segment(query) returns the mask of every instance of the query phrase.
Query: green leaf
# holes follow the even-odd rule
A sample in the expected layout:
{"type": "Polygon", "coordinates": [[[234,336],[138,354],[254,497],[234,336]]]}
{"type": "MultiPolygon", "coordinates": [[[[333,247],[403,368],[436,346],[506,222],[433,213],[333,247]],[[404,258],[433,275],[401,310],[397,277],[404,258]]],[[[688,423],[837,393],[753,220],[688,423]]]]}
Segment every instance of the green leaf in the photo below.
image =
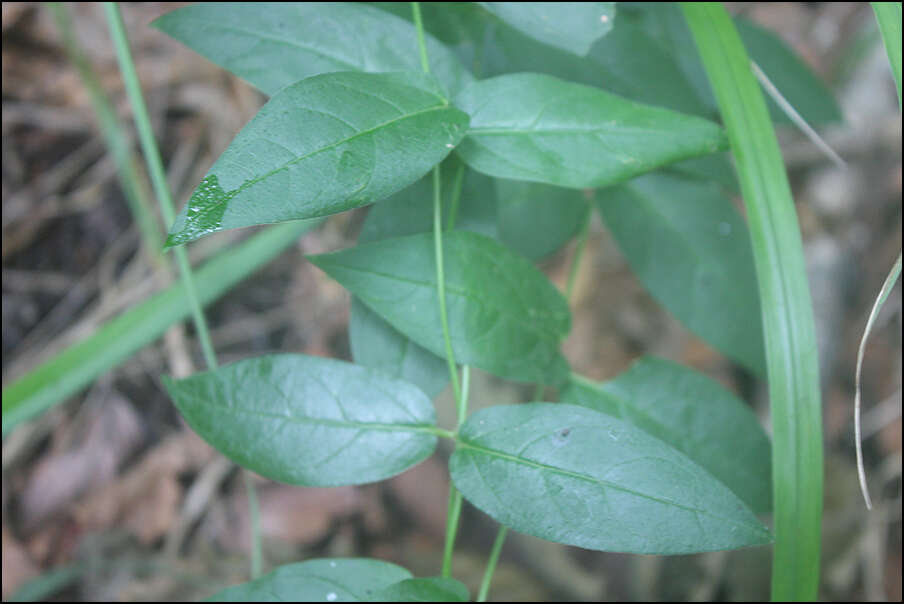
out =
{"type": "MultiPolygon", "coordinates": [[[[526,260],[488,237],[464,231],[449,231],[443,237],[447,307],[452,346],[458,362],[478,367],[502,377],[520,381],[555,384],[567,379],[568,367],[559,350],[559,341],[570,329],[570,313],[566,301],[545,276],[526,260]]],[[[334,253],[308,257],[312,261],[405,335],[437,355],[444,355],[444,342],[436,296],[434,245],[432,234],[426,233],[360,245],[334,253]]]]}
{"type": "Polygon", "coordinates": [[[628,422],[670,445],[691,459],[728,487],[756,513],[765,514],[771,510],[771,462],[770,443],[755,414],[737,397],[703,374],[669,361],[646,356],[637,362],[626,372],[606,383],[597,383],[575,376],[559,397],[563,402],[584,406],[628,422]]]}
{"type": "Polygon", "coordinates": [[[383,74],[331,73],[306,79],[282,89],[248,123],[213,166],[172,226],[167,245],[181,244],[219,230],[333,214],[380,200],[414,183],[451,151],[465,133],[469,116],[449,106],[431,77],[416,73],[383,74]]]}
{"type": "Polygon", "coordinates": [[[207,600],[218,602],[366,602],[378,591],[412,576],[408,570],[394,564],[374,559],[337,559],[321,559],[284,565],[259,579],[222,590],[207,600]]]}
{"type": "Polygon", "coordinates": [[[609,186],[675,161],[710,153],[725,147],[727,141],[718,125],[702,119],[632,102],[591,87],[571,83],[546,75],[525,73],[502,76],[473,83],[455,98],[455,104],[471,116],[470,129],[457,151],[469,166],[491,176],[578,188],[609,186]]]}
{"type": "Polygon", "coordinates": [[[581,2],[577,3],[545,2],[518,3],[512,2],[480,2],[479,4],[516,29],[543,43],[560,48],[578,55],[586,55],[595,41],[607,34],[612,28],[615,15],[615,2],[581,2]]]}
{"type": "Polygon", "coordinates": [[[341,361],[301,355],[284,354],[249,359],[180,380],[164,379],[167,390],[186,421],[208,443],[238,464],[271,479],[290,484],[309,486],[336,486],[374,482],[399,474],[432,454],[436,443],[435,417],[431,401],[414,386],[372,370],[341,361]]]}
{"type": "Polygon", "coordinates": [[[508,247],[532,260],[536,260],[555,252],[578,232],[588,211],[588,201],[582,191],[537,183],[503,180],[496,181],[498,199],[497,210],[499,235],[502,242],[508,247]]]}
{"type": "Polygon", "coordinates": [[[432,398],[441,392],[449,381],[449,373],[446,361],[415,343],[397,330],[354,296],[351,305],[349,325],[349,336],[353,359],[357,364],[378,370],[385,374],[405,381],[415,385],[432,398]]]}
{"type": "Polygon", "coordinates": [[[730,490],[677,450],[630,424],[590,409],[566,404],[532,403],[492,407],[473,414],[459,430],[459,444],[449,463],[455,485],[470,502],[506,526],[548,540],[595,550],[650,554],[682,554],[766,544],[771,540],[769,532],[730,490]]]}
{"type": "Polygon", "coordinates": [[[441,577],[407,579],[382,589],[372,595],[369,601],[380,602],[465,602],[469,601],[469,592],[465,585],[454,579],[441,577]]]}
{"type": "Polygon", "coordinates": [[[757,281],[747,226],[730,200],[715,185],[664,173],[647,175],[620,186],[597,191],[597,206],[605,222],[636,275],[652,295],[689,329],[719,350],[760,376],[765,376],[765,356],[757,281]]]}
{"type": "MultiPolygon", "coordinates": [[[[421,71],[415,28],[410,23],[375,8],[358,3],[231,3],[199,3],[176,10],[157,19],[153,25],[212,61],[244,79],[269,95],[296,81],[324,73],[343,71],[381,72],[421,71]]],[[[425,36],[431,71],[451,95],[474,79],[449,50],[430,36],[425,36]]]]}
{"type": "MultiPolygon", "coordinates": [[[[375,368],[416,385],[432,397],[439,393],[449,381],[449,371],[445,360],[415,343],[354,297],[350,314],[349,334],[353,357],[356,363],[375,368]]],[[[433,222],[432,191],[432,179],[428,176],[382,202],[371,207],[357,240],[362,243],[432,231],[433,222]]],[[[458,158],[450,156],[442,164],[442,185],[443,217],[449,217],[457,179],[462,178],[456,228],[481,233],[491,237],[496,237],[496,199],[492,178],[466,169],[458,158]]]]}
{"type": "Polygon", "coordinates": [[[730,153],[716,153],[686,160],[668,166],[665,170],[701,181],[714,181],[729,195],[740,196],[740,189],[730,157],[730,153]]]}

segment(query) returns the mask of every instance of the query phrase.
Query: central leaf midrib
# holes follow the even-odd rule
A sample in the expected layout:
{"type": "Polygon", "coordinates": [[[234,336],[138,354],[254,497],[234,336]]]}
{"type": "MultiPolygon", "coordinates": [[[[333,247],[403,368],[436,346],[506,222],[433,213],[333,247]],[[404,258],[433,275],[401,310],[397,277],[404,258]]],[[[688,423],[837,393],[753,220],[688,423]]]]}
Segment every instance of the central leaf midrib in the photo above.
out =
{"type": "MultiPolygon", "coordinates": [[[[558,339],[562,334],[550,329],[541,329],[534,326],[530,319],[521,317],[514,313],[508,311],[507,307],[500,307],[487,304],[489,306],[514,322],[519,326],[541,337],[558,339]]],[[[435,283],[400,276],[367,269],[362,269],[344,264],[337,265],[346,270],[381,277],[427,288],[432,290],[436,287],[435,283]]],[[[465,298],[478,300],[486,304],[485,300],[470,290],[458,288],[446,282],[445,287],[445,292],[455,294],[465,298]]],[[[365,301],[365,295],[358,293],[359,298],[365,301]]],[[[552,317],[553,322],[558,320],[552,317]]]]}
{"type": "Polygon", "coordinates": [[[744,526],[762,534],[763,530],[755,525],[740,522],[735,519],[721,517],[706,510],[678,503],[634,490],[624,486],[600,479],[595,477],[520,457],[494,449],[489,448],[466,441],[460,433],[457,442],[457,448],[470,449],[483,454],[537,469],[550,472],[630,494],[635,496],[703,515],[737,525],[744,526]]]}
{"type": "MultiPolygon", "coordinates": [[[[227,195],[235,196],[252,186],[296,164],[317,154],[350,142],[361,136],[367,135],[401,121],[432,112],[451,108],[448,104],[442,104],[402,115],[367,129],[359,131],[352,135],[292,159],[280,166],[258,177],[247,180],[237,188],[228,192],[227,195]]],[[[317,110],[309,107],[301,107],[302,109],[317,110]]]]}
{"type": "Polygon", "coordinates": [[[319,418],[307,416],[283,415],[271,412],[232,406],[226,407],[196,395],[188,394],[191,399],[203,406],[212,407],[221,412],[231,412],[256,416],[268,419],[279,420],[299,424],[310,424],[336,428],[381,431],[387,431],[421,433],[437,436],[435,425],[427,423],[421,424],[388,424],[372,422],[362,422],[338,420],[326,418],[319,418]]]}

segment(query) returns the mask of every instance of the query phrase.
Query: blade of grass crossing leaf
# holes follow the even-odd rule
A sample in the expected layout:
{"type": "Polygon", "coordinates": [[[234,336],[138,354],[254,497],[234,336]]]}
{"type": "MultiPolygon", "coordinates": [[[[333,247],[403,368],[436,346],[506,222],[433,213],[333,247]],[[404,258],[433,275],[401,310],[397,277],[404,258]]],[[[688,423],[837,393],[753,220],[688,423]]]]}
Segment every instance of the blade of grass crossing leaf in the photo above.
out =
{"type": "Polygon", "coordinates": [[[867,486],[863,461],[861,430],[861,382],[862,364],[867,340],[877,317],[898,279],[902,268],[902,257],[899,252],[899,257],[889,273],[883,285],[871,311],[859,346],[857,360],[855,380],[855,434],[858,476],[863,497],[868,509],[873,509],[867,486]]]}
{"type": "Polygon", "coordinates": [[[773,100],[793,123],[821,150],[839,167],[845,167],[846,163],[804,119],[786,99],[757,64],[751,60],[751,68],[761,84],[773,100]]]}
{"type": "Polygon", "coordinates": [[[750,68],[750,60],[727,11],[721,4],[683,3],[683,9],[717,99],[735,159],[750,226],[762,305],[773,428],[773,484],[775,519],[775,543],[773,557],[772,596],[776,601],[816,599],[818,588],[823,481],[821,408],[813,314],[797,219],[785,170],[765,101],[750,68]]]}
{"type": "Polygon", "coordinates": [[[886,48],[897,89],[899,100],[899,109],[901,108],[902,96],[901,86],[902,72],[902,37],[901,33],[902,21],[902,4],[898,2],[874,2],[872,4],[886,48]]]}

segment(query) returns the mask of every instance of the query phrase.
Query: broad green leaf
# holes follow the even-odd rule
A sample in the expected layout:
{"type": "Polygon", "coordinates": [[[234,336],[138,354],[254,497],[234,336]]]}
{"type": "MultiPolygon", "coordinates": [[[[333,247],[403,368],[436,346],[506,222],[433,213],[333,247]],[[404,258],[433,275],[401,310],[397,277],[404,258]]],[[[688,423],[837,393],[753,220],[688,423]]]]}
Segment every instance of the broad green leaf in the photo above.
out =
{"type": "Polygon", "coordinates": [[[766,544],[771,540],[769,532],[728,488],[676,449],[628,423],[590,409],[567,404],[531,403],[491,407],[475,413],[460,427],[458,447],[449,461],[452,479],[466,499],[504,525],[544,539],[595,550],[650,554],[683,554],[766,544]]]}
{"type": "Polygon", "coordinates": [[[736,196],[740,196],[740,189],[730,157],[730,153],[716,153],[686,160],[670,165],[666,170],[701,181],[713,181],[723,188],[725,192],[736,196]]]}
{"type": "MultiPolygon", "coordinates": [[[[567,379],[568,367],[559,350],[559,341],[570,329],[570,313],[566,301],[545,276],[526,260],[490,238],[464,231],[449,231],[443,235],[447,311],[452,345],[457,361],[513,380],[554,384],[567,379]]],[[[444,355],[444,343],[436,294],[434,243],[432,234],[427,233],[364,244],[337,252],[308,258],[405,335],[437,355],[444,355]]]]}
{"type": "MultiPolygon", "coordinates": [[[[153,25],[210,60],[246,80],[270,96],[291,83],[319,74],[340,71],[386,72],[403,71],[421,71],[416,31],[410,23],[370,6],[358,3],[231,3],[199,3],[176,10],[157,19],[153,25]]],[[[426,41],[431,70],[449,93],[454,94],[474,79],[448,49],[428,35],[426,41]]]]}
{"type": "Polygon", "coordinates": [[[756,513],[769,513],[771,506],[771,462],[770,443],[757,418],[747,405],[716,382],[698,372],[666,360],[648,357],[638,360],[627,372],[606,383],[597,383],[575,376],[559,397],[564,402],[584,406],[628,422],[670,445],[691,459],[728,487],[756,513]]]}
{"type": "Polygon", "coordinates": [[[455,104],[471,116],[470,129],[456,152],[472,168],[492,176],[578,188],[609,186],[675,161],[713,152],[726,146],[727,141],[718,125],[702,119],[636,103],[587,86],[566,82],[547,75],[525,73],[501,76],[472,84],[456,97],[455,104]]]}
{"type": "Polygon", "coordinates": [[[215,163],[173,225],[166,245],[182,244],[219,230],[328,215],[378,201],[412,184],[443,159],[459,141],[467,129],[468,115],[449,106],[431,77],[418,73],[372,74],[350,72],[325,74],[302,80],[279,91],[244,128],[215,163]]]}
{"type": "Polygon", "coordinates": [[[597,191],[597,206],[606,224],[638,278],[656,299],[693,332],[714,347],[760,376],[765,376],[765,357],[758,290],[750,239],[746,224],[730,200],[715,185],[665,173],[647,175],[620,186],[597,191]]]}
{"type": "Polygon", "coordinates": [[[401,379],[417,386],[432,398],[441,392],[449,381],[449,369],[445,360],[420,346],[404,335],[353,296],[351,305],[349,325],[349,334],[352,356],[356,364],[375,369],[390,376],[401,379]]]}
{"type": "MultiPolygon", "coordinates": [[[[416,385],[432,397],[439,393],[449,381],[448,365],[445,360],[415,343],[354,297],[350,313],[349,334],[353,357],[356,363],[375,368],[416,385]]],[[[390,238],[433,231],[433,200],[432,179],[428,176],[382,202],[371,207],[358,239],[360,244],[390,238]]],[[[456,228],[496,237],[496,198],[492,180],[488,177],[470,170],[463,170],[459,206],[456,213],[456,228]]],[[[444,222],[448,224],[457,179],[464,166],[457,158],[451,156],[442,163],[442,193],[444,222]]]]}
{"type": "Polygon", "coordinates": [[[607,34],[612,28],[615,15],[615,2],[576,2],[572,3],[558,2],[480,2],[479,4],[514,28],[543,43],[560,48],[578,55],[586,55],[595,41],[607,34]]]}
{"type": "Polygon", "coordinates": [[[413,577],[409,571],[397,565],[374,559],[363,559],[337,558],[313,560],[285,565],[258,579],[222,590],[206,601],[219,602],[365,602],[382,589],[413,577]]]}
{"type": "Polygon", "coordinates": [[[180,380],[164,379],[167,390],[186,421],[208,443],[238,464],[271,479],[290,484],[309,486],[336,486],[374,482],[399,474],[432,454],[436,443],[435,415],[431,401],[414,386],[372,370],[341,361],[301,355],[284,354],[249,359],[180,380]]]}
{"type": "Polygon", "coordinates": [[[499,239],[508,247],[532,260],[540,259],[556,251],[578,232],[587,213],[589,203],[582,191],[529,182],[505,180],[496,180],[499,239]]]}
{"type": "Polygon", "coordinates": [[[431,577],[427,578],[416,578],[406,579],[397,583],[379,590],[370,597],[370,601],[379,602],[465,602],[469,601],[469,592],[465,585],[454,579],[442,577],[431,577]]]}

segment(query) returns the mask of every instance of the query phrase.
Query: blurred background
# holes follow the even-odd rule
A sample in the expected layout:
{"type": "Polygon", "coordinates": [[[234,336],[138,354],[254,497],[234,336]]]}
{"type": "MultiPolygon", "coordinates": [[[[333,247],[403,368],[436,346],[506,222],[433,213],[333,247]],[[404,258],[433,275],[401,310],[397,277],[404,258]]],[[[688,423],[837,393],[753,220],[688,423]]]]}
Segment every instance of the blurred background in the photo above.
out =
{"type": "MultiPolygon", "coordinates": [[[[187,429],[162,389],[160,375],[186,375],[204,366],[190,323],[182,323],[100,378],[84,391],[17,429],[2,442],[2,596],[67,600],[196,600],[248,578],[249,513],[242,473],[187,429]]],[[[821,600],[901,600],[901,285],[895,287],[868,343],[863,376],[865,458],[875,509],[867,513],[858,489],[853,440],[853,383],[858,344],[871,306],[902,245],[901,198],[901,115],[887,58],[868,3],[733,3],[729,7],[778,33],[833,90],[846,121],[821,132],[848,165],[838,168],[795,131],[781,136],[802,227],[820,342],[826,461],[821,600]]],[[[3,387],[161,288],[173,277],[145,253],[85,87],[49,10],[42,4],[6,2],[2,6],[2,361],[3,387]]],[[[328,489],[287,487],[257,477],[266,570],[283,563],[319,557],[367,556],[393,561],[420,575],[439,574],[445,521],[448,449],[404,474],[382,484],[328,489]]],[[[769,598],[769,548],[674,557],[636,556],[590,552],[510,533],[489,598],[501,601],[592,600],[757,600],[769,598]]],[[[214,344],[223,363],[268,352],[287,351],[348,359],[349,294],[304,259],[304,255],[353,246],[367,208],[333,216],[208,308],[214,344]]],[[[688,332],[645,292],[596,216],[572,296],[573,330],[564,350],[576,371],[597,379],[613,378],[643,353],[663,356],[703,371],[740,393],[768,423],[768,402],[764,388],[688,332]]],[[[180,208],[221,151],[267,99],[253,88],[148,25],[178,3],[128,3],[122,10],[173,193],[180,208]]],[[[101,6],[97,4],[68,5],[75,39],[123,122],[131,125],[131,115],[101,6]]],[[[466,503],[453,573],[476,591],[496,529],[495,523],[466,503]]],[[[474,371],[471,408],[528,400],[532,390],[474,371]]],[[[248,237],[251,229],[221,233],[189,247],[193,261],[200,262],[248,237]]],[[[540,263],[552,280],[564,288],[574,242],[540,263]]],[[[439,396],[440,425],[450,425],[451,394],[439,396]]]]}

